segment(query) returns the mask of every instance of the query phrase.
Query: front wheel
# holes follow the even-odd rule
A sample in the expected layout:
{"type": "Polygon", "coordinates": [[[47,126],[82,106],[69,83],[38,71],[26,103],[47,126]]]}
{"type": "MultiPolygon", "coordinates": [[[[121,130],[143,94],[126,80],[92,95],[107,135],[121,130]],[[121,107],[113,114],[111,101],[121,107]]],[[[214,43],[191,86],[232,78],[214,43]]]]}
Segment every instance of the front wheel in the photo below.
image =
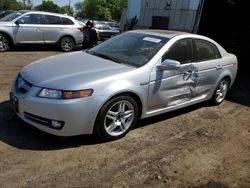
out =
{"type": "Polygon", "coordinates": [[[108,101],[101,109],[97,118],[95,126],[95,131],[100,137],[105,139],[112,140],[120,138],[126,135],[127,132],[132,128],[136,121],[138,117],[138,106],[136,102],[132,97],[124,95],[125,96],[119,96],[108,101]]]}
{"type": "Polygon", "coordinates": [[[219,84],[216,89],[211,102],[216,105],[217,105],[221,104],[224,100],[228,91],[229,87],[229,80],[225,78],[219,83],[219,84]]]}
{"type": "Polygon", "coordinates": [[[74,47],[75,46],[74,41],[71,37],[63,37],[60,41],[60,46],[63,51],[66,52],[72,51],[74,47]]]}
{"type": "Polygon", "coordinates": [[[10,41],[9,40],[5,35],[1,34],[0,35],[0,52],[4,52],[9,50],[10,48],[10,41]]]}

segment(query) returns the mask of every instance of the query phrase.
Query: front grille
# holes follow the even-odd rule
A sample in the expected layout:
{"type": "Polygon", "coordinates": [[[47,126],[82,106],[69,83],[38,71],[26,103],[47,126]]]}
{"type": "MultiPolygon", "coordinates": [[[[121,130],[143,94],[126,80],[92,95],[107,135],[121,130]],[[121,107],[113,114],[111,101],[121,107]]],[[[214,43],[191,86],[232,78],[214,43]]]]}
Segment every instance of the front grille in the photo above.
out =
{"type": "Polygon", "coordinates": [[[16,80],[16,92],[19,93],[25,93],[29,91],[29,90],[32,86],[32,84],[31,84],[22,78],[21,75],[19,75],[16,80]]]}

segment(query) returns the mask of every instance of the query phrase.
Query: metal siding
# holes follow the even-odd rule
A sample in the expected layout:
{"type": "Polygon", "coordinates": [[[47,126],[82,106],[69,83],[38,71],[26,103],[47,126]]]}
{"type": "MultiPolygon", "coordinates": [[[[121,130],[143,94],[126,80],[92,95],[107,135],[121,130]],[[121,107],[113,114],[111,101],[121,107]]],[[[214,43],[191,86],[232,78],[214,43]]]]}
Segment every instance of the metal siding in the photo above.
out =
{"type": "MultiPolygon", "coordinates": [[[[195,19],[198,7],[200,0],[141,0],[140,3],[141,8],[140,9],[140,14],[137,26],[140,27],[150,27],[152,23],[152,17],[155,16],[165,16],[169,17],[169,29],[181,30],[188,31],[192,31],[194,26],[195,19]],[[170,2],[170,7],[166,7],[169,9],[165,9],[168,2],[169,4],[170,2]]],[[[130,6],[128,7],[130,7],[137,4],[135,0],[129,0],[130,6]]]]}
{"type": "Polygon", "coordinates": [[[136,14],[138,18],[140,15],[141,4],[141,0],[135,0],[137,1],[132,0],[128,0],[128,5],[127,18],[130,19],[134,17],[136,14]]]}

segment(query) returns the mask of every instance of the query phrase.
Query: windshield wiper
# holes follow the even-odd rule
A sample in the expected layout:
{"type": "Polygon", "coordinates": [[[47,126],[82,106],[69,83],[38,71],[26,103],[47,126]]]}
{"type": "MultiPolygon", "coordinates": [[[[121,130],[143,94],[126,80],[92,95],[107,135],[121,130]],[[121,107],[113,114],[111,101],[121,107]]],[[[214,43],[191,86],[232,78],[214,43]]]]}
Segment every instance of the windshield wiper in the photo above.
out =
{"type": "Polygon", "coordinates": [[[100,57],[105,59],[110,60],[117,63],[122,63],[121,60],[118,59],[107,55],[106,54],[102,54],[100,53],[87,51],[87,53],[88,53],[92,55],[100,57]]]}

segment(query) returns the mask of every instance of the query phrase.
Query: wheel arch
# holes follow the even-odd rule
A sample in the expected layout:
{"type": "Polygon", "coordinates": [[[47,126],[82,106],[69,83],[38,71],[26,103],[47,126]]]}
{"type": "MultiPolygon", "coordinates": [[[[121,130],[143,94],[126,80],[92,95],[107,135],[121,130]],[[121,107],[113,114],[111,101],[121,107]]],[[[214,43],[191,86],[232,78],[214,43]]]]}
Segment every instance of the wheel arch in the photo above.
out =
{"type": "Polygon", "coordinates": [[[75,44],[76,44],[76,40],[75,39],[72,35],[67,34],[62,36],[61,36],[58,41],[59,44],[61,40],[61,39],[65,37],[69,37],[73,39],[74,43],[75,44]]]}
{"type": "Polygon", "coordinates": [[[141,98],[134,92],[130,91],[124,91],[122,92],[116,93],[113,95],[107,98],[103,104],[102,104],[100,109],[98,113],[99,115],[99,113],[101,110],[101,109],[103,106],[104,105],[109,101],[114,98],[121,96],[129,96],[135,100],[138,106],[138,118],[139,120],[142,114],[142,109],[143,107],[141,98]]]}

